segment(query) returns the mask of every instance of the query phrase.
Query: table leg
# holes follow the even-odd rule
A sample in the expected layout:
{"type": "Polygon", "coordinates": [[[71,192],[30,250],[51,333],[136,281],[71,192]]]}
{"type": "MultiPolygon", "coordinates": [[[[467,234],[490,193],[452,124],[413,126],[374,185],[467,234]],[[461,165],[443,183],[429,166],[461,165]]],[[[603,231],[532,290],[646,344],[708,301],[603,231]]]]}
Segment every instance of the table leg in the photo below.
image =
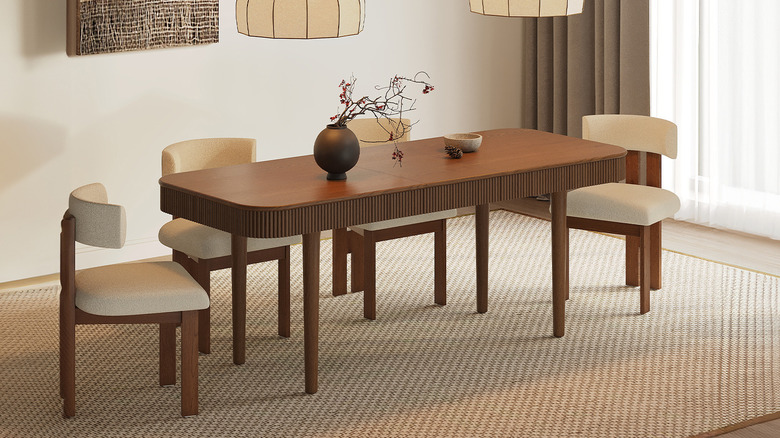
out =
{"type": "Polygon", "coordinates": [[[566,231],[564,235],[565,237],[565,246],[566,250],[564,251],[565,255],[565,268],[564,272],[565,276],[565,300],[569,300],[570,298],[569,275],[570,275],[569,264],[570,251],[569,250],[569,238],[570,236],[568,230],[568,224],[566,231]]]}
{"type": "Polygon", "coordinates": [[[489,251],[489,204],[476,205],[476,271],[477,293],[477,313],[485,313],[488,311],[488,273],[489,251]]]}
{"type": "Polygon", "coordinates": [[[552,265],[553,299],[553,329],[555,337],[563,337],[565,333],[565,304],[569,289],[568,280],[568,229],[566,221],[567,202],[567,191],[552,193],[551,199],[552,215],[552,265]]]}
{"type": "Polygon", "coordinates": [[[233,360],[235,365],[240,365],[245,363],[246,325],[246,300],[247,266],[247,237],[233,234],[231,241],[232,267],[232,315],[233,337],[233,360]]]}
{"type": "Polygon", "coordinates": [[[320,239],[320,232],[303,234],[303,281],[304,343],[305,375],[305,392],[311,394],[317,393],[318,388],[318,341],[319,319],[319,287],[320,239]]]}
{"type": "Polygon", "coordinates": [[[348,232],[347,228],[333,229],[332,242],[333,255],[332,260],[333,296],[343,295],[347,293],[347,269],[348,239],[348,232]]]}
{"type": "Polygon", "coordinates": [[[363,282],[364,318],[371,320],[376,320],[376,241],[373,231],[364,230],[362,258],[363,262],[363,282]]]}

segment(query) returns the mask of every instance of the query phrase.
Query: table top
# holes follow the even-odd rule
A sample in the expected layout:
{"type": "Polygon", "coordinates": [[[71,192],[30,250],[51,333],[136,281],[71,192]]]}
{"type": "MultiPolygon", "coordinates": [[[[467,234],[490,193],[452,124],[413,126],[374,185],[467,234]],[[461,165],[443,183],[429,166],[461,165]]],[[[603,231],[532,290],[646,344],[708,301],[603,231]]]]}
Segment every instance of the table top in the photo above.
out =
{"type": "Polygon", "coordinates": [[[398,165],[391,158],[394,145],[388,144],[362,149],[360,159],[344,181],[329,181],[311,155],[167,175],[161,179],[161,209],[165,212],[233,233],[254,237],[277,237],[336,228],[406,216],[573,189],[584,186],[622,180],[625,176],[625,148],[540,131],[519,129],[501,129],[478,132],[484,136],[478,152],[464,154],[462,159],[452,159],[445,154],[443,137],[406,142],[398,146],[404,153],[403,165],[398,165]]]}

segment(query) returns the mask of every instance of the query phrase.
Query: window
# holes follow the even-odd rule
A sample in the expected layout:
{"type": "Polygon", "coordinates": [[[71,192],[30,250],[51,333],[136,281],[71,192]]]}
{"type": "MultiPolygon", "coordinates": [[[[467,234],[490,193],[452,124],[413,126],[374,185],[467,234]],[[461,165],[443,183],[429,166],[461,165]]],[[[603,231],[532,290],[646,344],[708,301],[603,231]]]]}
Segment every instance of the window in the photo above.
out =
{"type": "Polygon", "coordinates": [[[651,115],[673,121],[678,125],[678,159],[664,163],[664,187],[674,191],[681,198],[682,207],[676,218],[780,239],[780,91],[780,26],[775,22],[780,15],[780,0],[727,1],[723,0],[651,0],[651,115]]]}

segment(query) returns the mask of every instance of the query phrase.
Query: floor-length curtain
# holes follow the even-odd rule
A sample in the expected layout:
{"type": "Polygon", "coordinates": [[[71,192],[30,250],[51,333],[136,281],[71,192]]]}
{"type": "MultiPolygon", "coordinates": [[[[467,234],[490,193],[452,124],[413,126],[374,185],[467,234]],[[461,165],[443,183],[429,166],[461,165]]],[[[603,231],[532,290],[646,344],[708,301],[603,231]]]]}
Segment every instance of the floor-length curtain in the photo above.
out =
{"type": "Polygon", "coordinates": [[[581,137],[581,116],[593,114],[650,114],[649,45],[649,0],[585,0],[583,13],[567,17],[524,19],[524,52],[523,127],[581,137]]]}
{"type": "Polygon", "coordinates": [[[777,133],[780,125],[780,27],[776,24],[780,13],[780,0],[653,0],[651,4],[652,78],[652,114],[675,122],[678,126],[678,160],[664,164],[664,187],[671,189],[681,198],[682,208],[675,218],[780,239],[780,137],[777,133]]]}

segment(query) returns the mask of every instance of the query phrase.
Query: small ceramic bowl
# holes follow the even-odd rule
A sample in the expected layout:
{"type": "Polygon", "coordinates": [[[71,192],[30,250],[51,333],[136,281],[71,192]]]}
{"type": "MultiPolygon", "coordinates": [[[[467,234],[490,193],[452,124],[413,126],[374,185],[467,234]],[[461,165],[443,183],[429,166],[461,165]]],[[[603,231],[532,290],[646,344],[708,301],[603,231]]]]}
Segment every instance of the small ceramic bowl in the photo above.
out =
{"type": "Polygon", "coordinates": [[[471,133],[458,133],[456,134],[444,135],[444,141],[445,145],[457,147],[465,153],[477,151],[481,144],[482,140],[482,135],[471,133]]]}

